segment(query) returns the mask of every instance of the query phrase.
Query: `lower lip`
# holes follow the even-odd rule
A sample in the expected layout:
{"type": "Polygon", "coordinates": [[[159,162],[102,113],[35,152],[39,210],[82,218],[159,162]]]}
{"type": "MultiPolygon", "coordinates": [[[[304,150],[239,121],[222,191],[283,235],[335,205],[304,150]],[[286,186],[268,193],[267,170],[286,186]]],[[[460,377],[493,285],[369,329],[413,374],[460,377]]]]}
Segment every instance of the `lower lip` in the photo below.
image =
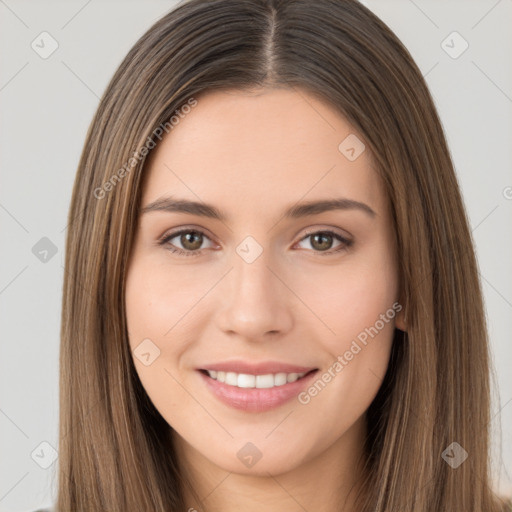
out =
{"type": "Polygon", "coordinates": [[[212,378],[200,370],[199,373],[208,387],[220,401],[231,407],[248,412],[262,412],[270,410],[280,406],[294,398],[307,386],[319,370],[310,373],[294,382],[271,388],[240,388],[222,383],[212,378]]]}

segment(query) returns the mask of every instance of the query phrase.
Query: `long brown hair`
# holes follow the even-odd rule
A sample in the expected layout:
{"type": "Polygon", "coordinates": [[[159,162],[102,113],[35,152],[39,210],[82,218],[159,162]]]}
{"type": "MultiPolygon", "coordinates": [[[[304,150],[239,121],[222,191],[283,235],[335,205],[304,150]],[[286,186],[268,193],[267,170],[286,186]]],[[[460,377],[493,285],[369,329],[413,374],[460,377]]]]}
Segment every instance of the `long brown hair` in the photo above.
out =
{"type": "Polygon", "coordinates": [[[390,201],[397,238],[401,287],[408,328],[407,333],[396,330],[388,372],[378,394],[368,410],[367,479],[360,511],[499,511],[500,502],[491,489],[489,470],[490,364],[481,290],[468,222],[443,130],[422,74],[401,42],[372,12],[354,0],[188,0],[155,23],[130,50],[107,87],[88,132],[75,180],[68,220],[61,331],[59,483],[57,509],[61,511],[186,511],[182,489],[186,483],[169,436],[169,427],[149,399],[136,374],[129,347],[124,305],[125,276],[137,221],[145,164],[163,129],[169,132],[182,109],[211,90],[237,90],[256,87],[286,87],[309,93],[328,103],[359,130],[376,162],[390,201]],[[455,441],[469,454],[465,462],[453,469],[442,455],[455,441]]]}

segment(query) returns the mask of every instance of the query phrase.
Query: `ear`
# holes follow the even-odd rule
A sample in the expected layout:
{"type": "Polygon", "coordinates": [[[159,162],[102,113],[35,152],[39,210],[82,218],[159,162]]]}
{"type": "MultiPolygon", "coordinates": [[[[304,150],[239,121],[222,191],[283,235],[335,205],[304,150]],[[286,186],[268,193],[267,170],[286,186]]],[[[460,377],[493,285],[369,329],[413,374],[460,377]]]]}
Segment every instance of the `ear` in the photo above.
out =
{"type": "MultiPolygon", "coordinates": [[[[400,310],[401,311],[398,311],[395,317],[395,327],[405,332],[407,332],[406,312],[404,307],[402,306],[400,310]]],[[[401,300],[397,302],[401,305],[403,304],[403,300],[401,300]]]]}
{"type": "Polygon", "coordinates": [[[403,309],[396,315],[395,320],[395,327],[405,332],[407,332],[407,325],[405,321],[405,314],[403,309]]]}

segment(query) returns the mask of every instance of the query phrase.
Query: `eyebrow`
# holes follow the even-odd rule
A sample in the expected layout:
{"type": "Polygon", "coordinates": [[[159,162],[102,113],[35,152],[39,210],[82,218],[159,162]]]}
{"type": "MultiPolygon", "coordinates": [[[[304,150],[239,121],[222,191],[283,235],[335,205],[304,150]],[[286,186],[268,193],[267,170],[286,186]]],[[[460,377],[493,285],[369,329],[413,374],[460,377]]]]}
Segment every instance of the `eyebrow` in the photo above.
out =
{"type": "MultiPolygon", "coordinates": [[[[284,217],[289,218],[300,218],[334,210],[358,210],[364,212],[372,218],[376,216],[376,212],[369,206],[362,202],[346,198],[313,201],[296,204],[288,208],[284,213],[284,217]]],[[[174,212],[186,213],[215,219],[223,222],[227,220],[227,216],[214,206],[205,203],[170,197],[163,197],[147,205],[141,210],[141,214],[157,211],[174,212]]]]}

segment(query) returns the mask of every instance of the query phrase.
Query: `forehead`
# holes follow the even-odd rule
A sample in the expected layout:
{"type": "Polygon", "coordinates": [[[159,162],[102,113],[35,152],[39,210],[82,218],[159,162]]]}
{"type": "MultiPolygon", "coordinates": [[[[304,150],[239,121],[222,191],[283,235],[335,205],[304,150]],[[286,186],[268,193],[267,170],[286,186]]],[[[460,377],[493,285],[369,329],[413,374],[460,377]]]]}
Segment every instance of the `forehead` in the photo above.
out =
{"type": "Polygon", "coordinates": [[[254,214],[277,209],[301,200],[309,200],[344,197],[368,203],[376,210],[382,209],[384,204],[383,190],[368,150],[363,148],[364,139],[340,114],[329,105],[300,89],[255,89],[250,91],[215,91],[200,95],[195,106],[179,116],[179,120],[153,151],[146,170],[143,205],[167,194],[220,205],[224,211],[244,209],[254,214]]]}

